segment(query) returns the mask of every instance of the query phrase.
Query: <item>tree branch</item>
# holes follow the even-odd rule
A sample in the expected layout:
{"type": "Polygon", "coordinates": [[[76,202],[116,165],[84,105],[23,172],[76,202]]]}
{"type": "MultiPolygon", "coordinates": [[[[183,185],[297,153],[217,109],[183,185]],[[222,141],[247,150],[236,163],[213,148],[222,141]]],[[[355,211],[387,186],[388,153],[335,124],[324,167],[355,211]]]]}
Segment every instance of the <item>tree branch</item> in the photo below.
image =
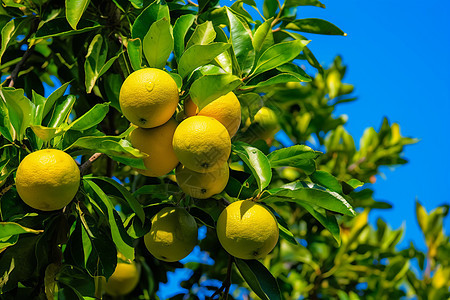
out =
{"type": "Polygon", "coordinates": [[[33,51],[34,47],[34,45],[27,49],[22,57],[22,59],[17,63],[15,67],[11,73],[10,78],[9,87],[14,87],[15,82],[17,78],[21,68],[26,61],[31,55],[33,51]]]}
{"type": "Polygon", "coordinates": [[[212,299],[217,295],[219,295],[223,290],[224,292],[223,296],[222,298],[226,300],[228,299],[229,290],[231,285],[231,275],[233,259],[233,256],[229,255],[229,257],[227,267],[227,272],[225,280],[223,282],[221,287],[217,290],[214,293],[210,298],[211,299],[212,299]]]}
{"type": "Polygon", "coordinates": [[[100,157],[103,153],[95,153],[85,162],[80,166],[80,172],[82,176],[86,171],[87,171],[94,161],[100,157]]]}

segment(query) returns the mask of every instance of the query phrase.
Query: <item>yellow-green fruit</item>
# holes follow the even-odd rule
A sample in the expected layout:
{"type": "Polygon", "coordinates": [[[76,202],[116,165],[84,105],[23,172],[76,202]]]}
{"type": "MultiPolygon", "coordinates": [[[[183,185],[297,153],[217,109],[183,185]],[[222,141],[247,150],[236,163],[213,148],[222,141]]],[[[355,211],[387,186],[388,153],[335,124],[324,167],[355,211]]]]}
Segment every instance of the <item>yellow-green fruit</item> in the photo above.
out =
{"type": "Polygon", "coordinates": [[[251,135],[256,138],[265,139],[272,138],[276,132],[280,129],[277,116],[275,112],[271,109],[267,107],[263,107],[254,115],[254,120],[246,131],[247,135],[251,135]]]}
{"type": "Polygon", "coordinates": [[[111,276],[106,283],[105,288],[106,293],[112,296],[122,296],[128,294],[135,289],[139,281],[140,272],[135,262],[129,263],[119,262],[116,267],[115,271],[111,276]]]}
{"type": "Polygon", "coordinates": [[[175,111],[179,100],[177,85],[169,74],[159,69],[151,68],[145,68],[134,72],[129,75],[124,82],[121,88],[119,98],[120,105],[123,115],[132,123],[143,128],[153,128],[164,124],[171,118],[175,111]]]}
{"type": "Polygon", "coordinates": [[[205,199],[210,197],[223,191],[227,184],[229,177],[229,168],[226,162],[222,167],[214,171],[206,173],[201,173],[193,171],[187,168],[180,164],[177,168],[175,173],[177,182],[180,187],[184,192],[192,197],[200,199],[205,199]]]}
{"type": "Polygon", "coordinates": [[[54,149],[46,149],[34,152],[26,156],[19,165],[16,175],[16,185],[18,194],[25,203],[33,208],[43,211],[51,211],[60,209],[69,204],[77,192],[80,184],[80,172],[77,165],[70,155],[60,150],[54,149]]]}
{"type": "Polygon", "coordinates": [[[234,136],[239,128],[241,121],[241,108],[239,100],[233,92],[229,92],[229,93],[216,99],[205,106],[202,110],[198,111],[198,108],[193,101],[189,98],[186,99],[185,106],[185,112],[187,116],[201,115],[215,118],[217,120],[226,127],[229,133],[230,137],[234,136]]]}
{"type": "Polygon", "coordinates": [[[197,243],[197,239],[198,231],[196,221],[185,209],[177,207],[166,207],[153,216],[151,230],[144,237],[145,244],[149,252],[158,259],[163,261],[172,262],[180,260],[187,256],[193,249],[197,243]]]}
{"type": "Polygon", "coordinates": [[[227,161],[231,151],[231,140],[227,130],[221,123],[213,118],[204,116],[194,116],[186,119],[178,125],[173,138],[173,147],[176,155],[181,163],[186,167],[194,171],[202,173],[211,172],[223,166],[227,161]]]}
{"type": "Polygon", "coordinates": [[[279,237],[279,231],[277,222],[273,214],[261,205],[249,200],[240,200],[232,203],[225,208],[220,215],[217,224],[217,233],[220,243],[227,252],[236,257],[243,259],[259,259],[265,257],[275,246],[279,237]]]}
{"type": "Polygon", "coordinates": [[[147,176],[154,177],[165,175],[176,167],[179,162],[173,149],[172,142],[174,133],[177,127],[177,123],[174,119],[170,119],[166,124],[153,128],[137,128],[130,133],[130,138],[131,144],[142,152],[148,154],[148,156],[144,158],[144,163],[147,169],[146,170],[138,169],[136,170],[140,173],[147,176]]]}

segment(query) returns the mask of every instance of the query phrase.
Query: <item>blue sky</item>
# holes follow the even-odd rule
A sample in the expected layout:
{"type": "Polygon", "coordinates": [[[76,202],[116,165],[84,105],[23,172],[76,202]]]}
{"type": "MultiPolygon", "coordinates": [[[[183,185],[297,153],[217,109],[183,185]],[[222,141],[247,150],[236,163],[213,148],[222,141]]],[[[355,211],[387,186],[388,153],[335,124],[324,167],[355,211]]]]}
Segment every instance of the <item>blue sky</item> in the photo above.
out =
{"type": "MultiPolygon", "coordinates": [[[[409,164],[397,168],[393,171],[387,168],[383,168],[384,177],[378,176],[374,187],[376,199],[385,200],[393,204],[394,209],[373,211],[370,218],[373,224],[380,216],[396,229],[405,221],[406,233],[401,246],[407,246],[411,240],[420,248],[424,250],[424,243],[415,216],[415,201],[416,197],[428,211],[444,203],[450,204],[448,189],[450,182],[449,131],[448,115],[450,111],[450,37],[448,33],[450,26],[450,1],[395,1],[381,0],[371,1],[341,0],[339,1],[322,1],[328,7],[324,9],[309,7],[302,8],[298,17],[314,17],[326,19],[337,25],[347,33],[347,37],[308,35],[312,40],[309,46],[323,65],[331,63],[335,55],[340,54],[348,67],[345,82],[354,84],[357,101],[343,105],[338,109],[337,114],[348,114],[346,129],[358,140],[366,127],[373,126],[378,130],[383,117],[387,116],[389,120],[400,124],[402,135],[420,138],[420,143],[405,148],[404,156],[410,160],[409,164]]],[[[450,222],[448,217],[445,224],[447,234],[450,233],[450,222]]]]}

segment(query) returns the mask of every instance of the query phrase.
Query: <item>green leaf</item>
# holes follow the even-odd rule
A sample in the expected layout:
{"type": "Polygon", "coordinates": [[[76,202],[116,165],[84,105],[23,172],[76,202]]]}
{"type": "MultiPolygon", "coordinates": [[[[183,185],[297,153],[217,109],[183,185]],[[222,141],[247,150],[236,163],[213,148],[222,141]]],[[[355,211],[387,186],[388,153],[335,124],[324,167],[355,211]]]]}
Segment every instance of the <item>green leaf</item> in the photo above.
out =
{"type": "Polygon", "coordinates": [[[229,27],[230,35],[233,51],[242,74],[248,74],[252,68],[254,63],[255,57],[255,51],[253,47],[252,40],[251,30],[248,28],[247,24],[242,22],[231,10],[227,8],[227,14],[229,21],[229,27]]]}
{"type": "Polygon", "coordinates": [[[85,80],[86,92],[89,93],[91,92],[98,78],[104,74],[112,65],[121,53],[110,59],[106,62],[108,51],[108,45],[107,41],[104,41],[101,34],[97,34],[92,40],[89,46],[84,66],[85,72],[85,80]]]}
{"type": "Polygon", "coordinates": [[[134,71],[141,69],[143,56],[142,53],[142,43],[141,39],[137,38],[135,39],[129,39],[128,42],[127,52],[133,69],[134,71]]]}
{"type": "Polygon", "coordinates": [[[63,129],[59,127],[55,128],[52,128],[39,125],[31,125],[31,128],[37,137],[41,139],[46,142],[50,141],[52,139],[57,136],[62,134],[64,131],[63,129]]]}
{"type": "Polygon", "coordinates": [[[4,137],[10,142],[13,143],[16,138],[16,133],[12,124],[9,116],[9,112],[6,104],[1,98],[0,100],[0,134],[4,137]]]}
{"type": "Polygon", "coordinates": [[[107,114],[109,110],[109,103],[105,103],[101,104],[97,104],[91,109],[83,115],[75,120],[71,123],[69,125],[65,130],[76,130],[81,131],[86,130],[95,126],[103,120],[107,114]]]}
{"type": "Polygon", "coordinates": [[[326,6],[319,1],[317,0],[286,0],[285,4],[285,8],[288,8],[300,6],[313,6],[323,8],[326,6]]]}
{"type": "Polygon", "coordinates": [[[316,58],[309,48],[305,46],[303,50],[303,55],[304,53],[305,57],[309,64],[318,70],[320,74],[324,75],[324,70],[322,66],[316,58]]]}
{"type": "Polygon", "coordinates": [[[322,187],[312,183],[298,181],[282,186],[282,188],[271,191],[274,192],[265,202],[270,203],[274,202],[287,201],[294,202],[300,204],[304,202],[318,206],[328,210],[351,216],[355,216],[356,214],[349,202],[342,196],[335,192],[329,191],[322,187]]]}
{"type": "Polygon", "coordinates": [[[59,98],[54,105],[52,113],[49,116],[50,121],[48,122],[47,127],[56,128],[60,126],[62,124],[68,121],[69,116],[72,110],[74,104],[77,98],[73,95],[69,95],[64,98],[59,98]]]}
{"type": "Polygon", "coordinates": [[[10,43],[16,39],[17,35],[19,35],[21,32],[24,26],[25,26],[32,20],[29,18],[15,18],[11,20],[1,29],[0,60],[0,62],[2,57],[10,43]]]}
{"type": "Polygon", "coordinates": [[[333,191],[341,194],[343,193],[342,189],[342,185],[339,183],[338,179],[331,174],[325,171],[317,170],[315,172],[310,175],[309,176],[313,182],[325,187],[333,191]]]}
{"type": "Polygon", "coordinates": [[[271,211],[272,213],[276,218],[278,225],[280,236],[282,237],[290,243],[294,245],[298,245],[298,243],[293,234],[289,229],[288,225],[284,219],[271,207],[266,205],[265,207],[271,211]]]}
{"type": "MultiPolygon", "coordinates": [[[[190,94],[191,98],[200,110],[208,104],[219,97],[224,95],[238,87],[241,83],[240,79],[236,76],[229,74],[215,74],[213,75],[205,75],[193,82],[190,89],[190,94]]],[[[191,49],[196,46],[194,46],[189,49],[191,49]]]]}
{"type": "Polygon", "coordinates": [[[9,118],[16,132],[16,136],[17,140],[21,141],[24,137],[26,129],[32,124],[33,120],[34,113],[35,107],[33,103],[29,99],[25,97],[23,89],[7,88],[1,87],[0,94],[6,103],[9,115],[9,118]]]}
{"type": "Polygon", "coordinates": [[[110,103],[110,105],[118,111],[121,112],[119,101],[119,99],[120,89],[123,83],[123,80],[121,75],[116,73],[109,73],[104,77],[103,86],[105,91],[106,97],[110,103]]]}
{"type": "Polygon", "coordinates": [[[90,2],[90,0],[66,0],[65,2],[65,6],[66,18],[70,25],[75,31],[77,26],[77,25],[82,16],[82,15],[88,6],[90,2]]]}
{"type": "Polygon", "coordinates": [[[65,151],[69,149],[76,148],[81,148],[86,149],[97,152],[103,153],[114,157],[135,158],[141,158],[145,156],[138,150],[132,147],[131,143],[126,140],[111,136],[88,136],[86,137],[82,137],[78,139],[68,148],[65,151]]]}
{"type": "Polygon", "coordinates": [[[169,7],[165,4],[160,3],[165,1],[156,0],[150,5],[145,8],[138,16],[133,24],[131,31],[131,36],[133,39],[138,38],[142,41],[153,23],[160,19],[165,18],[170,21],[169,7]]]}
{"type": "Polygon", "coordinates": [[[216,33],[213,26],[211,21],[207,21],[207,22],[201,24],[196,27],[186,46],[186,49],[194,45],[206,45],[214,41],[215,37],[216,37],[216,33]]]}
{"type": "Polygon", "coordinates": [[[283,83],[292,82],[302,82],[306,81],[299,78],[299,77],[289,73],[281,73],[279,74],[274,76],[268,79],[263,81],[259,81],[259,82],[255,84],[252,84],[256,81],[257,82],[258,80],[253,80],[249,81],[246,85],[242,87],[243,90],[250,89],[267,86],[283,83]]]}
{"type": "Polygon", "coordinates": [[[283,148],[272,152],[267,156],[269,160],[272,168],[282,167],[286,166],[290,166],[302,169],[305,173],[310,174],[315,171],[315,160],[320,154],[320,152],[314,150],[307,146],[303,145],[296,145],[287,148],[283,148]]]}
{"type": "Polygon", "coordinates": [[[97,22],[85,19],[81,19],[78,23],[77,30],[73,30],[71,26],[67,21],[65,17],[59,17],[54,19],[53,19],[46,22],[38,29],[33,39],[44,39],[52,37],[61,36],[68,36],[82,33],[97,29],[102,26],[97,22]]]}
{"type": "Polygon", "coordinates": [[[9,247],[17,243],[18,239],[19,239],[19,235],[15,235],[8,238],[0,239],[0,253],[4,251],[4,249],[9,247]]]}
{"type": "Polygon", "coordinates": [[[268,48],[259,58],[255,69],[252,73],[253,76],[280,66],[286,63],[290,62],[298,56],[302,50],[310,41],[298,40],[290,41],[276,44],[268,48]]]}
{"type": "Polygon", "coordinates": [[[269,271],[263,264],[256,260],[244,260],[235,258],[235,262],[238,269],[242,276],[250,287],[261,299],[266,300],[279,300],[283,299],[281,295],[279,287],[277,281],[269,271]]]}
{"type": "Polygon", "coordinates": [[[180,91],[182,87],[183,83],[183,79],[182,78],[179,74],[171,72],[167,73],[172,77],[172,79],[176,82],[178,90],[180,91]]]}
{"type": "Polygon", "coordinates": [[[43,230],[36,230],[29,228],[24,227],[21,225],[17,223],[11,222],[0,222],[0,240],[2,240],[6,238],[10,238],[11,236],[18,235],[26,233],[29,233],[38,234],[43,232],[43,230]]]}
{"type": "Polygon", "coordinates": [[[312,18],[300,19],[290,22],[283,28],[287,29],[292,30],[309,33],[329,35],[339,35],[346,36],[347,34],[343,32],[343,31],[333,24],[327,21],[321,19],[312,18]]]}
{"type": "Polygon", "coordinates": [[[71,82],[67,82],[63,84],[53,92],[52,93],[47,99],[45,102],[44,107],[44,109],[42,114],[42,118],[43,120],[50,111],[57,100],[63,96],[66,90],[70,83],[71,82]]]}
{"type": "Polygon", "coordinates": [[[221,53],[228,49],[231,45],[227,43],[212,43],[207,45],[194,45],[185,51],[181,57],[179,62],[178,69],[179,74],[184,78],[197,68],[201,66],[205,65],[213,60],[217,56],[221,53]]]}
{"type": "Polygon", "coordinates": [[[242,142],[235,142],[232,146],[233,151],[242,159],[244,163],[248,166],[256,180],[260,191],[264,189],[269,185],[272,178],[272,174],[271,167],[270,163],[268,159],[260,150],[242,142]]]}
{"type": "Polygon", "coordinates": [[[318,207],[314,205],[303,202],[297,202],[298,204],[304,208],[330,232],[338,244],[338,246],[341,244],[340,229],[335,216],[328,213],[325,210],[318,207]]]}
{"type": "Polygon", "coordinates": [[[275,16],[275,14],[278,8],[278,1],[276,0],[264,0],[263,5],[263,14],[266,19],[268,19],[275,16]]]}
{"type": "Polygon", "coordinates": [[[288,73],[294,76],[299,80],[304,82],[308,82],[312,81],[312,78],[301,68],[295,64],[293,63],[287,63],[275,68],[279,71],[288,73]]]}
{"type": "Polygon", "coordinates": [[[258,57],[271,46],[275,43],[274,42],[271,24],[273,22],[273,18],[270,18],[260,25],[255,32],[252,43],[256,53],[256,58],[260,58],[258,57]]]}
{"type": "Polygon", "coordinates": [[[110,226],[112,238],[117,247],[118,251],[124,255],[127,259],[134,260],[134,249],[132,246],[132,241],[131,237],[127,234],[123,226],[123,224],[119,216],[115,210],[111,201],[109,198],[93,181],[84,179],[83,181],[85,188],[90,189],[97,195],[97,199],[106,207],[108,222],[110,226]]]}
{"type": "Polygon", "coordinates": [[[143,43],[143,51],[150,68],[151,67],[162,69],[165,65],[174,47],[174,41],[173,37],[172,28],[169,21],[165,17],[153,23],[144,38],[143,43]]]}
{"type": "Polygon", "coordinates": [[[174,54],[175,58],[179,63],[179,60],[183,53],[185,49],[185,45],[184,43],[185,37],[187,33],[191,27],[195,19],[195,16],[191,14],[187,14],[180,17],[176,20],[173,30],[174,42],[174,54]]]}
{"type": "Polygon", "coordinates": [[[96,180],[100,181],[100,180],[105,182],[107,183],[115,189],[123,197],[130,207],[132,209],[142,222],[145,222],[145,214],[143,209],[141,205],[137,200],[124,186],[119,184],[119,183],[112,179],[107,177],[90,177],[90,179],[96,181],[96,180]]]}
{"type": "Polygon", "coordinates": [[[428,215],[426,211],[422,205],[416,199],[416,217],[418,222],[421,229],[424,234],[427,232],[428,222],[428,215]]]}

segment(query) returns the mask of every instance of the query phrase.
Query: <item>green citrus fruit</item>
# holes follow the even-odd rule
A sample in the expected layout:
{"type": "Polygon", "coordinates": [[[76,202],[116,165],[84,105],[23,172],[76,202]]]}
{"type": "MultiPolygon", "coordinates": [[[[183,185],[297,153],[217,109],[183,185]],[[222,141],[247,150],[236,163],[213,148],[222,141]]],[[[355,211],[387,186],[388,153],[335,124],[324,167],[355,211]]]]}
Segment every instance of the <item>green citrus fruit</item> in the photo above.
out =
{"type": "Polygon", "coordinates": [[[137,285],[139,281],[140,275],[140,271],[138,267],[135,262],[129,263],[119,262],[116,267],[115,271],[111,276],[106,283],[105,288],[106,293],[112,296],[122,296],[128,294],[134,290],[137,285]]]}
{"type": "Polygon", "coordinates": [[[197,239],[198,231],[196,221],[185,209],[177,207],[166,207],[153,216],[151,230],[144,237],[145,244],[149,252],[158,259],[163,261],[172,262],[180,260],[187,256],[193,249],[197,243],[197,239]]]}

